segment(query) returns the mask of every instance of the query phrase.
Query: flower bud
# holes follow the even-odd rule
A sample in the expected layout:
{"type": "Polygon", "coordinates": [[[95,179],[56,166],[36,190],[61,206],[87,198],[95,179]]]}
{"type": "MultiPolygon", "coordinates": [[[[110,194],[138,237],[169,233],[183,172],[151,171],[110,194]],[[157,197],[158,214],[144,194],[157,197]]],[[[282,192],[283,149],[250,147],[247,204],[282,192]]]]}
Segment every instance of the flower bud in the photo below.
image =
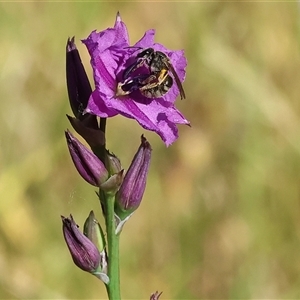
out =
{"type": "Polygon", "coordinates": [[[141,144],[137,152],[134,157],[132,162],[125,176],[122,184],[119,190],[116,195],[116,213],[122,220],[138,208],[142,199],[146,185],[146,181],[150,163],[151,155],[151,147],[148,141],[142,136],[141,139],[141,144]]]}
{"type": "Polygon", "coordinates": [[[150,299],[151,300],[158,300],[162,293],[161,291],[160,294],[157,290],[155,293],[151,294],[150,299]]]}
{"type": "Polygon", "coordinates": [[[100,187],[104,192],[109,194],[114,196],[119,189],[123,181],[124,175],[123,177],[124,170],[121,170],[120,172],[111,176],[107,181],[100,185],[100,187]]]}
{"type": "Polygon", "coordinates": [[[98,249],[101,253],[105,248],[106,244],[103,231],[99,223],[96,219],[93,211],[91,211],[89,215],[84,224],[84,235],[90,239],[98,249]]]}
{"type": "Polygon", "coordinates": [[[98,268],[100,264],[100,254],[96,246],[86,236],[81,233],[71,214],[69,219],[62,216],[63,230],[64,237],[68,247],[73,260],[76,265],[81,269],[90,273],[94,273],[98,268]]]}
{"type": "Polygon", "coordinates": [[[66,74],[67,86],[70,104],[75,117],[80,119],[84,118],[83,112],[87,105],[90,96],[92,92],[92,89],[90,84],[79,54],[74,41],[76,39],[73,37],[68,39],[66,47],[66,74]]]}
{"type": "Polygon", "coordinates": [[[84,235],[89,238],[97,248],[99,250],[100,254],[100,264],[97,271],[92,274],[94,275],[105,283],[108,284],[109,280],[107,273],[108,262],[107,253],[105,248],[106,246],[106,242],[105,240],[103,231],[99,223],[96,219],[93,211],[91,211],[89,215],[84,224],[84,235]]]}
{"type": "Polygon", "coordinates": [[[88,149],[81,143],[68,131],[65,133],[69,150],[73,161],[76,168],[79,173],[86,181],[92,185],[97,187],[108,179],[108,173],[104,165],[96,155],[88,149]]]}
{"type": "Polygon", "coordinates": [[[106,160],[106,164],[105,164],[107,168],[110,175],[113,175],[119,173],[122,169],[121,163],[117,156],[116,156],[108,151],[107,150],[106,160]]]}

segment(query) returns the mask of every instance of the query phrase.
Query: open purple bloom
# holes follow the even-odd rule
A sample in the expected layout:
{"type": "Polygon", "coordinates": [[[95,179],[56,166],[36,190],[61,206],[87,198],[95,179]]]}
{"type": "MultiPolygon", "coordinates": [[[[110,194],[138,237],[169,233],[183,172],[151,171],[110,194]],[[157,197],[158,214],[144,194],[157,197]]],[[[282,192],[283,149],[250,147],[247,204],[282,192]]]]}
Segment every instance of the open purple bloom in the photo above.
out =
{"type": "MultiPolygon", "coordinates": [[[[169,80],[173,82],[165,93],[159,96],[153,97],[148,97],[142,92],[140,88],[145,88],[148,75],[152,74],[146,66],[139,68],[136,77],[129,78],[128,88],[130,92],[124,96],[116,96],[118,83],[124,82],[124,71],[131,65],[138,61],[137,55],[145,49],[150,48],[164,53],[172,65],[180,81],[183,82],[185,78],[185,68],[187,63],[183,50],[177,51],[173,51],[169,50],[162,45],[154,42],[155,30],[148,30],[140,40],[133,46],[129,46],[129,39],[126,26],[122,21],[118,13],[114,27],[100,32],[93,31],[83,42],[86,46],[91,56],[91,64],[93,69],[95,85],[95,89],[90,96],[86,112],[105,118],[114,116],[120,114],[126,117],[134,119],[144,128],[156,132],[168,146],[178,138],[178,130],[175,124],[190,124],[175,107],[174,103],[180,92],[174,77],[169,80]]],[[[155,89],[163,80],[159,81],[158,75],[153,77],[157,82],[155,89]]],[[[175,77],[169,71],[166,76],[175,77]]]]}

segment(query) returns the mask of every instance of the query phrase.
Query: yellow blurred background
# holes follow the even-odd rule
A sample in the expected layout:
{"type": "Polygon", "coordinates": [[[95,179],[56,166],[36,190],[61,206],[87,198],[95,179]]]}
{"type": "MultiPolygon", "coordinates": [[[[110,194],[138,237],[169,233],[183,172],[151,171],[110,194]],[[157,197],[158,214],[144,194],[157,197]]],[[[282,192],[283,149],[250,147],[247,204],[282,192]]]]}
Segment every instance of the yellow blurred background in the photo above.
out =
{"type": "Polygon", "coordinates": [[[156,134],[142,130],[135,121],[117,117],[107,120],[107,145],[122,161],[123,167],[127,168],[139,144],[141,134],[145,134],[153,149],[153,157],[145,195],[141,206],[125,226],[121,238],[121,286],[123,299],[149,299],[149,295],[156,290],[163,291],[161,299],[300,299],[300,104],[299,100],[300,72],[300,7],[298,3],[170,2],[130,2],[0,3],[0,97],[1,101],[0,202],[0,299],[106,299],[106,292],[102,283],[94,277],[78,269],[73,263],[62,236],[60,215],[68,216],[70,212],[81,227],[91,208],[102,221],[94,188],[85,183],[76,172],[69,156],[64,137],[64,130],[70,127],[65,115],[72,114],[68,104],[65,75],[65,46],[67,38],[75,35],[78,48],[91,80],[92,73],[86,48],[79,42],[95,29],[100,30],[113,26],[116,12],[120,11],[123,20],[127,25],[132,45],[151,27],[157,30],[156,41],[171,49],[184,49],[188,60],[187,77],[184,83],[187,99],[177,102],[177,106],[193,126],[179,126],[179,139],[168,149],[156,134]]]}

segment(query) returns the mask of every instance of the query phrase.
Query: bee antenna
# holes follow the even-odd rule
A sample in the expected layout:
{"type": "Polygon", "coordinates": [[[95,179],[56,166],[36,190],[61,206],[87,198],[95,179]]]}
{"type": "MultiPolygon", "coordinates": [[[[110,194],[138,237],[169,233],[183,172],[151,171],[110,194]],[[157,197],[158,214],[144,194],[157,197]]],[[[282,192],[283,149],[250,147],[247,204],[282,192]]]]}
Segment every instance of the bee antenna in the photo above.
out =
{"type": "Polygon", "coordinates": [[[134,46],[129,46],[127,47],[123,47],[126,49],[130,48],[132,49],[136,48],[135,49],[139,50],[144,49],[142,47],[134,46]]]}

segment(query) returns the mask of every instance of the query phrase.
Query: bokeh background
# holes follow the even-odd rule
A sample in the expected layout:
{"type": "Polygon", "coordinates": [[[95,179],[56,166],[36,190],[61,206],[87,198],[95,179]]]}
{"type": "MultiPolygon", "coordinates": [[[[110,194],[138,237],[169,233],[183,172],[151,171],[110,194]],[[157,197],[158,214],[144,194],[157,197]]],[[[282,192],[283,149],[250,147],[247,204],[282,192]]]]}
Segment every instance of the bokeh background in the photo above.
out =
{"type": "Polygon", "coordinates": [[[179,128],[180,138],[167,149],[158,136],[139,127],[135,121],[119,117],[108,120],[107,147],[121,158],[124,168],[128,167],[139,144],[140,135],[144,133],[153,146],[153,158],[146,191],[142,204],[124,228],[121,239],[121,284],[123,299],[149,299],[149,295],[156,290],[163,291],[161,299],[300,299],[300,103],[299,99],[300,81],[300,8],[298,3],[250,3],[234,2],[203,2],[130,2],[0,3],[0,118],[0,299],[106,299],[106,290],[99,280],[80,270],[73,264],[62,236],[60,215],[73,214],[78,224],[82,225],[90,210],[94,210],[101,221],[101,215],[94,188],[85,183],[76,172],[70,159],[64,138],[64,130],[70,127],[65,115],[71,113],[68,103],[65,80],[65,46],[67,38],[75,35],[78,47],[90,78],[92,74],[86,49],[79,41],[95,29],[100,30],[113,26],[116,12],[120,11],[123,20],[127,24],[132,45],[151,27],[157,30],[156,40],[172,49],[184,49],[188,60],[187,77],[184,83],[187,99],[177,102],[177,106],[191,123],[192,127],[183,126],[179,128]]]}

